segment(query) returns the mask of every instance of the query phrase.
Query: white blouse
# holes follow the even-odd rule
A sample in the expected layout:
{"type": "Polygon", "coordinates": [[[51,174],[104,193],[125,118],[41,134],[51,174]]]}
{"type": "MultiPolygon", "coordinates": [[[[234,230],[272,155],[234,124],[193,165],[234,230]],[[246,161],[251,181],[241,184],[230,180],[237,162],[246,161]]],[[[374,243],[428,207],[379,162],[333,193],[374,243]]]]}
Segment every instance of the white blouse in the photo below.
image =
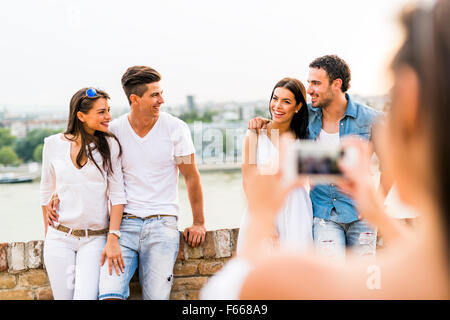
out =
{"type": "Polygon", "coordinates": [[[41,182],[40,187],[40,204],[46,206],[51,199],[52,194],[56,191],[60,200],[58,212],[59,216],[59,223],[72,228],[87,229],[99,229],[108,228],[109,222],[108,199],[112,205],[127,204],[124,188],[123,177],[119,152],[119,145],[114,138],[107,137],[110,150],[113,174],[109,176],[103,171],[101,154],[97,150],[93,151],[93,156],[102,171],[101,173],[89,158],[87,162],[81,169],[76,168],[70,156],[71,142],[66,140],[62,133],[47,137],[44,141],[41,182]]]}

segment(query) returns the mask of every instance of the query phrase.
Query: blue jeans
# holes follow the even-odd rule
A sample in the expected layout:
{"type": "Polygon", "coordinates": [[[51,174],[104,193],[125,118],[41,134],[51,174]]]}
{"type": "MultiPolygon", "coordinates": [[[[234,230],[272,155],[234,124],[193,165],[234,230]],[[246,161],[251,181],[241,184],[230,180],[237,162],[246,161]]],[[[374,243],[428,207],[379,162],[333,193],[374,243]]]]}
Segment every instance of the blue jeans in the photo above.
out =
{"type": "MultiPolygon", "coordinates": [[[[314,216],[313,223],[313,235],[315,247],[319,254],[329,258],[345,261],[346,247],[349,247],[352,252],[360,256],[374,258],[376,253],[377,229],[363,220],[359,220],[349,223],[341,223],[330,220],[325,220],[314,216]]],[[[333,217],[331,214],[331,220],[333,217]]]]}
{"type": "Polygon", "coordinates": [[[139,265],[139,279],[142,291],[142,298],[145,300],[168,300],[173,282],[173,269],[179,248],[179,232],[177,226],[177,217],[173,216],[159,216],[145,220],[137,218],[131,219],[124,217],[120,226],[121,236],[119,241],[125,265],[123,274],[118,275],[113,267],[111,276],[109,273],[108,261],[105,262],[100,271],[99,299],[127,299],[129,296],[129,283],[139,265]]]}

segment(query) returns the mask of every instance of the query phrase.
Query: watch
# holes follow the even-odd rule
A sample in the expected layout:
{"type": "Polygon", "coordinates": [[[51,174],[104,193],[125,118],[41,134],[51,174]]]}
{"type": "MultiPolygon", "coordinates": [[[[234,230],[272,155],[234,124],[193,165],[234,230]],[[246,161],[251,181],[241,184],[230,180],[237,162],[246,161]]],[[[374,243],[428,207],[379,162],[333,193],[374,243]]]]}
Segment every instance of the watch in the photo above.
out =
{"type": "Polygon", "coordinates": [[[121,234],[122,233],[118,230],[111,230],[110,229],[109,234],[114,234],[114,235],[118,237],[116,238],[120,238],[121,234]]]}

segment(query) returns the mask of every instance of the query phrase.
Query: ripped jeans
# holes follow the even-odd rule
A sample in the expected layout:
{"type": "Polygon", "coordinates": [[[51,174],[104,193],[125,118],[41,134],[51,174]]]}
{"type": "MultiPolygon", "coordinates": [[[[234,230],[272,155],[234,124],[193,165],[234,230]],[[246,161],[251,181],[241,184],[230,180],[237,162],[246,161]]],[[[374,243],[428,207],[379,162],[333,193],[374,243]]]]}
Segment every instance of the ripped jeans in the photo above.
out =
{"type": "Polygon", "coordinates": [[[147,220],[139,219],[129,219],[125,217],[122,221],[120,227],[121,235],[119,242],[125,265],[124,273],[117,275],[116,270],[112,267],[112,275],[109,274],[108,260],[100,269],[99,300],[108,299],[127,299],[130,293],[129,288],[129,283],[137,268],[139,269],[139,280],[142,291],[142,299],[147,300],[168,300],[169,298],[173,281],[173,270],[179,248],[179,240],[180,236],[177,226],[177,216],[158,216],[147,220]]]}
{"type": "MultiPolygon", "coordinates": [[[[344,261],[347,247],[354,253],[360,256],[371,258],[375,258],[376,251],[377,231],[376,227],[371,226],[365,220],[359,220],[349,223],[341,223],[330,220],[325,220],[314,216],[313,223],[313,237],[316,250],[320,255],[333,259],[344,261]]],[[[335,213],[333,209],[332,214],[335,213]]]]}

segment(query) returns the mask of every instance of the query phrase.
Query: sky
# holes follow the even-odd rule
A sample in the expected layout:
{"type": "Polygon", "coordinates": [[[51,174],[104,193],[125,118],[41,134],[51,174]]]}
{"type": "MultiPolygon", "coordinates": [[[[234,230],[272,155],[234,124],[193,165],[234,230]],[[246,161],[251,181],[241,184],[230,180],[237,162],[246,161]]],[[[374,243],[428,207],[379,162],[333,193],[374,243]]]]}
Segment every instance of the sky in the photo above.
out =
{"type": "Polygon", "coordinates": [[[337,54],[348,63],[352,71],[351,94],[370,95],[386,94],[391,84],[388,69],[389,62],[402,37],[397,17],[407,0],[332,0],[297,1],[291,0],[264,1],[242,0],[136,1],[111,1],[95,0],[85,1],[37,0],[23,1],[0,1],[0,110],[5,106],[10,109],[32,108],[42,110],[49,108],[67,108],[72,95],[81,87],[94,86],[105,90],[111,95],[111,108],[127,106],[127,101],[122,89],[120,80],[127,67],[134,65],[149,65],[161,73],[166,105],[185,104],[186,95],[194,95],[197,102],[249,101],[267,99],[275,83],[285,76],[296,77],[306,84],[309,63],[315,58],[327,54],[337,54]]]}

